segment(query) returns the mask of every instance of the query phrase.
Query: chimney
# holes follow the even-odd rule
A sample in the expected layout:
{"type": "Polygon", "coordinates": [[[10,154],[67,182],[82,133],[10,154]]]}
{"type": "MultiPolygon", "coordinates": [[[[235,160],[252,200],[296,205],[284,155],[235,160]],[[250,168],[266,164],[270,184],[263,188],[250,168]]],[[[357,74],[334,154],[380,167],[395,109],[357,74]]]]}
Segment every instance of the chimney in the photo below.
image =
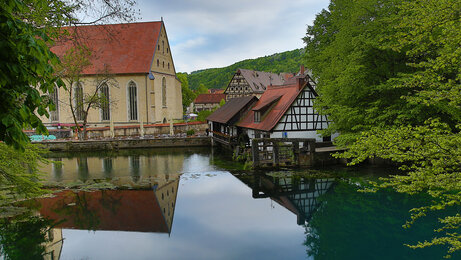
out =
{"type": "Polygon", "coordinates": [[[300,75],[304,76],[305,69],[304,65],[301,65],[300,68],[300,75]]]}
{"type": "Polygon", "coordinates": [[[304,85],[304,77],[300,76],[297,78],[298,89],[301,90],[304,85]]]}

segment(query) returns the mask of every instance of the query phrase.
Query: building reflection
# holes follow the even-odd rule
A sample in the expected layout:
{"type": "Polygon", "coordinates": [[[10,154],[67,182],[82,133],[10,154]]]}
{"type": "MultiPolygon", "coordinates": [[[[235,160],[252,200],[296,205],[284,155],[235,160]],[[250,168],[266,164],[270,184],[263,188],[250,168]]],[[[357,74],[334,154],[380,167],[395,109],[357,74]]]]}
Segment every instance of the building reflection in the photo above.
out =
{"type": "Polygon", "coordinates": [[[161,187],[170,180],[178,179],[182,171],[185,154],[170,152],[166,153],[152,152],[148,153],[141,150],[138,154],[129,153],[116,156],[112,156],[109,154],[102,154],[98,156],[74,156],[71,154],[66,156],[51,158],[51,161],[60,162],[57,164],[50,164],[42,166],[42,171],[47,173],[44,177],[44,181],[45,185],[64,187],[69,186],[69,184],[99,182],[103,181],[108,182],[120,188],[151,188],[155,186],[161,187]]]}
{"type": "Polygon", "coordinates": [[[50,159],[60,163],[43,166],[42,171],[48,173],[45,177],[45,185],[54,185],[62,187],[76,183],[84,183],[95,184],[107,182],[118,187],[114,190],[78,191],[66,190],[55,194],[51,197],[38,199],[40,206],[38,212],[41,218],[48,219],[56,224],[47,231],[44,259],[56,260],[60,258],[63,242],[63,229],[73,229],[99,231],[111,231],[142,232],[171,234],[178,190],[184,159],[184,154],[164,153],[144,153],[118,156],[68,156],[50,159]]]}
{"type": "Polygon", "coordinates": [[[62,232],[62,228],[49,228],[47,232],[45,237],[48,242],[45,243],[45,251],[43,257],[44,260],[56,260],[60,259],[61,254],[63,246],[63,242],[64,240],[62,232]]]}
{"type": "Polygon", "coordinates": [[[56,228],[89,230],[120,231],[164,233],[169,234],[171,231],[174,213],[174,208],[179,180],[175,180],[165,186],[160,187],[154,190],[102,190],[91,192],[79,191],[81,192],[66,191],[59,193],[55,197],[40,199],[41,207],[39,211],[41,216],[58,222],[56,228]]]}
{"type": "Polygon", "coordinates": [[[297,224],[302,225],[309,221],[312,215],[320,204],[318,198],[332,188],[334,181],[334,179],[327,178],[323,179],[305,178],[297,176],[290,176],[276,177],[263,174],[245,175],[237,175],[235,176],[248,185],[252,190],[252,196],[257,199],[262,198],[270,198],[293,213],[297,216],[297,224]]]}

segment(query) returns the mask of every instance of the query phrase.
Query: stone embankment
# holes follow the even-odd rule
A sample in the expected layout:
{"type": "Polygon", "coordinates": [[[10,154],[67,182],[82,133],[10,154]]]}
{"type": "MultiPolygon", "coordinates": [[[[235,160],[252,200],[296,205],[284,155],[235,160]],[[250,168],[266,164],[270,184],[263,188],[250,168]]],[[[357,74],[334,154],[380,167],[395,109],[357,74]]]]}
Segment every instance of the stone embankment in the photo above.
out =
{"type": "Polygon", "coordinates": [[[144,148],[154,148],[177,147],[192,147],[211,146],[211,142],[210,137],[205,136],[201,137],[173,137],[151,138],[135,138],[113,139],[89,140],[82,141],[74,140],[62,140],[38,142],[51,151],[67,151],[71,152],[84,151],[91,151],[114,150],[121,149],[144,148]]]}

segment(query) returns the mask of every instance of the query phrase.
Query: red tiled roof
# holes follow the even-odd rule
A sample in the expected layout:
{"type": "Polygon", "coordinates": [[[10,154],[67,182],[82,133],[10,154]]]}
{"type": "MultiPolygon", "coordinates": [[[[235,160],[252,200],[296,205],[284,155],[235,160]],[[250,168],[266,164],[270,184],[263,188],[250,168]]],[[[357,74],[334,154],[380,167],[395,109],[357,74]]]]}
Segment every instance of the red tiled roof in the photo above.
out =
{"type": "MultiPolygon", "coordinates": [[[[254,122],[254,109],[248,113],[246,117],[237,125],[241,127],[265,131],[271,131],[276,125],[280,119],[294,101],[300,92],[301,91],[299,85],[297,84],[284,85],[280,86],[270,86],[264,93],[256,104],[254,108],[261,107],[267,105],[271,101],[273,102],[276,98],[280,98],[275,104],[275,106],[262,118],[261,122],[257,123],[254,122]]],[[[302,89],[307,86],[305,84],[304,87],[302,89]]]]}
{"type": "Polygon", "coordinates": [[[226,99],[226,95],[224,94],[199,94],[194,101],[195,104],[199,104],[214,103],[220,103],[221,100],[226,99]]]}
{"type": "Polygon", "coordinates": [[[62,221],[55,227],[65,228],[122,231],[153,232],[168,233],[169,229],[157,200],[156,196],[153,190],[105,190],[107,191],[84,192],[79,192],[78,195],[70,191],[65,191],[60,193],[55,197],[40,199],[39,201],[41,205],[40,212],[41,215],[56,221],[62,221]],[[93,214],[93,223],[89,220],[85,221],[78,218],[77,210],[87,210],[93,214]],[[79,200],[84,200],[86,209],[79,209],[79,200]]]}
{"type": "Polygon", "coordinates": [[[92,52],[92,56],[90,60],[92,64],[84,69],[83,74],[100,74],[104,69],[105,65],[109,66],[109,72],[114,74],[137,73],[148,73],[150,70],[158,39],[163,23],[164,22],[146,22],[140,23],[118,24],[67,27],[63,28],[70,33],[70,36],[65,36],[57,42],[51,49],[57,56],[62,56],[73,46],[72,35],[78,35],[78,39],[88,46],[92,52]]]}
{"type": "Polygon", "coordinates": [[[264,102],[260,102],[251,110],[256,111],[261,110],[271,105],[280,99],[283,95],[274,95],[269,98],[263,101],[264,102]]]}

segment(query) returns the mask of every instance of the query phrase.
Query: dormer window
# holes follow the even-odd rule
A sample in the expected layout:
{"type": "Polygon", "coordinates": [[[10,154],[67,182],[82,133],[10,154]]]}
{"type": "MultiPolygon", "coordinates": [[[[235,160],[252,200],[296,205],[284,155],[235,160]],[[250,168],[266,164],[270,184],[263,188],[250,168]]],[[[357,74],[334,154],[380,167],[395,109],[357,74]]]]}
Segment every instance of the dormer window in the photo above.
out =
{"type": "Polygon", "coordinates": [[[257,123],[261,122],[261,112],[259,111],[255,111],[254,114],[254,122],[257,123]]]}

